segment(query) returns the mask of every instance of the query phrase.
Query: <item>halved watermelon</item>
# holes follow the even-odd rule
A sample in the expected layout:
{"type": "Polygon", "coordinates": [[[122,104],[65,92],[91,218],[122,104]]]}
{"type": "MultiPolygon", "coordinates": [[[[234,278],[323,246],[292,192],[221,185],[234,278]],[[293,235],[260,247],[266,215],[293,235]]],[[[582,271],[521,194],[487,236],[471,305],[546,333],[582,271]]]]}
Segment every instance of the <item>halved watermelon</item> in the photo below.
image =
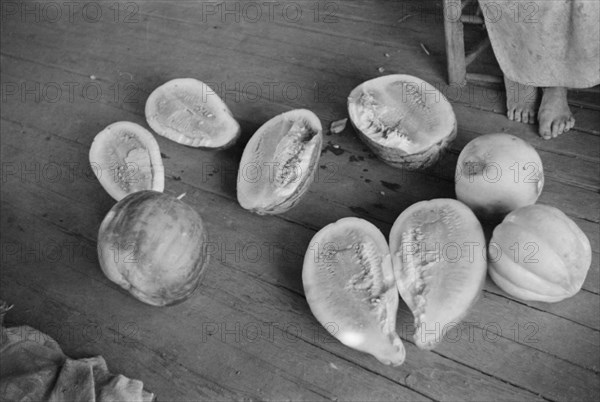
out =
{"type": "Polygon", "coordinates": [[[89,156],[91,167],[104,189],[117,201],[135,192],[145,190],[152,190],[162,192],[164,188],[164,169],[158,144],[150,132],[137,124],[130,122],[118,122],[108,126],[95,137],[90,149],[89,156]]]}
{"type": "Polygon", "coordinates": [[[240,126],[225,103],[208,85],[198,80],[190,78],[174,79],[155,89],[148,98],[145,109],[146,118],[149,125],[155,132],[185,146],[220,149],[233,145],[240,135],[241,131],[240,126]]]}

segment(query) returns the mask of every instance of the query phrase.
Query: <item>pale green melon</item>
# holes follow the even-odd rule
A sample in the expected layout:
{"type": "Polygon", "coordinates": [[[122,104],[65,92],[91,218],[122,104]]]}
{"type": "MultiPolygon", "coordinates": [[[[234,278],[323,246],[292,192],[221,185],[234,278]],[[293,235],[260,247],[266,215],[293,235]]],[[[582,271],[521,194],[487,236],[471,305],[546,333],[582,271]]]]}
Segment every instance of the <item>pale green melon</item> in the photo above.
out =
{"type": "Polygon", "coordinates": [[[442,153],[455,138],[457,133],[457,121],[452,107],[443,94],[430,84],[416,77],[397,74],[372,79],[356,87],[349,96],[348,105],[350,120],[361,138],[381,160],[395,167],[414,170],[427,168],[438,161],[442,153]]]}
{"type": "Polygon", "coordinates": [[[321,229],[312,239],[305,256],[302,277],[306,299],[314,316],[331,334],[347,346],[372,355],[384,364],[401,365],[405,358],[405,350],[403,344],[396,331],[396,317],[399,300],[394,278],[389,249],[385,238],[375,226],[365,220],[356,218],[344,218],[321,229]]]}
{"type": "Polygon", "coordinates": [[[481,225],[471,210],[461,202],[451,199],[435,199],[414,204],[401,213],[393,225],[390,235],[390,248],[397,286],[401,296],[413,313],[415,320],[414,344],[423,349],[432,349],[442,341],[445,333],[461,321],[480,294],[484,284],[486,273],[486,243],[481,225]]]}
{"type": "Polygon", "coordinates": [[[259,214],[279,214],[288,211],[296,205],[307,191],[313,181],[320,157],[323,138],[321,122],[315,114],[309,110],[299,109],[281,114],[270,120],[257,130],[246,146],[239,167],[237,186],[237,198],[243,208],[259,214]]]}

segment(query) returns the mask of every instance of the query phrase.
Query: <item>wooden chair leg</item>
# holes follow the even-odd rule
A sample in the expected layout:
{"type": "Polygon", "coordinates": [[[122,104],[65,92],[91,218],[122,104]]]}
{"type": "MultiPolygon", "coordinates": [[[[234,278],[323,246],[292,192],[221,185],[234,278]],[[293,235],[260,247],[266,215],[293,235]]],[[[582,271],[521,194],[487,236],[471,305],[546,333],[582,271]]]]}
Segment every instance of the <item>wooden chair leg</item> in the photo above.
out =
{"type": "Polygon", "coordinates": [[[462,9],[462,5],[461,0],[443,0],[444,14],[445,39],[447,59],[448,79],[450,85],[466,85],[466,69],[463,30],[463,25],[461,21],[462,9]]]}

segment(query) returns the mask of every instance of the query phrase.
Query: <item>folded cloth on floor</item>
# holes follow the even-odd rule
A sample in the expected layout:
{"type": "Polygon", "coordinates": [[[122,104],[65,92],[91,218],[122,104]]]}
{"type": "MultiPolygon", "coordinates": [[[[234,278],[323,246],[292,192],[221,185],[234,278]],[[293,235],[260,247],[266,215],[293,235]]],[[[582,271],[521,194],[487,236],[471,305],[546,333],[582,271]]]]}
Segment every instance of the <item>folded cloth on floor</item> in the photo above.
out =
{"type": "Polygon", "coordinates": [[[0,300],[0,401],[60,401],[71,402],[78,401],[87,402],[132,401],[149,402],[154,400],[154,395],[144,389],[141,381],[110,373],[102,356],[76,360],[68,358],[55,340],[40,331],[28,326],[4,328],[1,317],[10,308],[0,300]]]}

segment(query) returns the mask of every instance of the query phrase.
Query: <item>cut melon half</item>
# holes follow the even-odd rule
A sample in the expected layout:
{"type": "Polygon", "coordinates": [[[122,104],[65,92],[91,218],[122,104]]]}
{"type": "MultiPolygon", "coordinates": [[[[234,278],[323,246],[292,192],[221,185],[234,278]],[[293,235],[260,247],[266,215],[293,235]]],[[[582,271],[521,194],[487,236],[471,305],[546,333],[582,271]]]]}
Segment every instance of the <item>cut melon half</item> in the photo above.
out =
{"type": "Polygon", "coordinates": [[[151,128],[160,135],[186,146],[219,149],[233,145],[240,135],[241,131],[240,126],[223,100],[206,84],[198,80],[189,78],[174,79],[155,89],[148,98],[145,109],[146,119],[151,128]]]}
{"type": "Polygon", "coordinates": [[[406,75],[396,74],[373,79],[362,84],[353,90],[348,99],[348,107],[350,119],[360,137],[381,160],[393,166],[408,169],[419,169],[428,167],[437,162],[442,153],[457,135],[457,121],[451,105],[441,92],[432,85],[416,77],[406,75]]]}
{"type": "Polygon", "coordinates": [[[130,122],[118,122],[110,125],[96,135],[90,149],[89,156],[91,167],[101,184],[111,197],[118,201],[130,194],[144,190],[152,190],[162,192],[164,188],[164,169],[158,144],[153,136],[149,131],[137,124],[130,122]]]}
{"type": "Polygon", "coordinates": [[[396,287],[389,248],[385,238],[377,227],[365,220],[357,218],[344,218],[323,228],[312,239],[304,259],[302,277],[306,299],[314,316],[333,336],[349,347],[370,354],[384,364],[401,365],[405,358],[405,350],[403,344],[396,331],[396,317],[399,301],[399,295],[396,287]]]}
{"type": "Polygon", "coordinates": [[[275,117],[258,129],[246,146],[239,167],[237,187],[237,198],[243,208],[259,214],[279,214],[288,211],[298,203],[313,181],[320,157],[322,144],[322,125],[319,119],[313,112],[303,109],[289,111],[275,117]]]}
{"type": "Polygon", "coordinates": [[[389,243],[396,282],[400,295],[412,312],[415,320],[414,342],[420,349],[432,349],[441,342],[448,331],[462,320],[481,293],[487,272],[485,237],[481,225],[471,210],[461,202],[451,199],[435,199],[414,204],[401,213],[391,229],[389,243]]]}

